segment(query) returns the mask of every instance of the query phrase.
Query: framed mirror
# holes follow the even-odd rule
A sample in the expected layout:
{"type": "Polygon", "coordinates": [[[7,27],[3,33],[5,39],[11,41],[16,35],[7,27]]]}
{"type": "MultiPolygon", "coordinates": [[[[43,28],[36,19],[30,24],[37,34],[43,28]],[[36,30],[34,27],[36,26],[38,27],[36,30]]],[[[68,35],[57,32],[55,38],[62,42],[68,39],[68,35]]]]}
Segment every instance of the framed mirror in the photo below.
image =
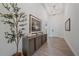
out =
{"type": "Polygon", "coordinates": [[[29,16],[29,32],[34,32],[41,31],[41,20],[31,14],[29,16]]]}
{"type": "Polygon", "coordinates": [[[69,17],[67,21],[66,19],[65,26],[65,31],[70,31],[70,19],[69,17]]]}

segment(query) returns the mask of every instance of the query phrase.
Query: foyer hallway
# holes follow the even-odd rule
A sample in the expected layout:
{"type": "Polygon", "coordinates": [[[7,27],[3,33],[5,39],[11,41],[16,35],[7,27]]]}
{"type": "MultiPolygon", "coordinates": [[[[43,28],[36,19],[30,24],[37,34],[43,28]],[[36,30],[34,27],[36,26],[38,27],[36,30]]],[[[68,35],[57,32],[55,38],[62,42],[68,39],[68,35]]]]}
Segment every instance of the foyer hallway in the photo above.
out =
{"type": "Polygon", "coordinates": [[[63,38],[53,37],[54,38],[51,37],[47,39],[52,41],[49,43],[51,44],[47,44],[47,42],[38,50],[32,55],[34,56],[49,56],[47,55],[54,56],[74,56],[74,55],[69,47],[63,38]]]}

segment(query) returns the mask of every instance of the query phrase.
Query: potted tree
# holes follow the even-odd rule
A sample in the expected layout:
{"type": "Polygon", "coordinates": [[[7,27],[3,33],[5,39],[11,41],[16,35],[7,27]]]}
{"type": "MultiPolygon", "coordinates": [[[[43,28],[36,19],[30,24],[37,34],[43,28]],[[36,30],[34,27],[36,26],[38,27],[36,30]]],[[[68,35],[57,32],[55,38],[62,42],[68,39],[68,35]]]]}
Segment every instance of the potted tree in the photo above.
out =
{"type": "Polygon", "coordinates": [[[26,21],[26,15],[22,12],[19,10],[22,9],[18,7],[17,3],[2,3],[2,5],[6,10],[7,11],[9,12],[7,13],[8,12],[4,13],[0,13],[0,17],[3,17],[5,19],[1,21],[5,24],[8,24],[10,27],[10,31],[8,32],[9,31],[5,32],[5,38],[8,39],[8,43],[10,43],[15,42],[17,49],[15,50],[17,50],[15,55],[19,56],[20,54],[18,51],[18,47],[20,46],[18,46],[20,41],[22,38],[23,36],[24,38],[25,33],[24,35],[23,30],[25,30],[24,25],[25,27],[26,23],[25,24],[22,22],[26,21]],[[21,27],[21,28],[20,29],[20,27],[21,27]]]}

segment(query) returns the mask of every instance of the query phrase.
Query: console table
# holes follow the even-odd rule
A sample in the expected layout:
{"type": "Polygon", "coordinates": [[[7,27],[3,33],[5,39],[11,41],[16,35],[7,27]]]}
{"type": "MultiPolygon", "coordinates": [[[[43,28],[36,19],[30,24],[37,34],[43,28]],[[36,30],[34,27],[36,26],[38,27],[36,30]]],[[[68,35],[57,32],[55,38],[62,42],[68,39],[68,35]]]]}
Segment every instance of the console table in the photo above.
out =
{"type": "Polygon", "coordinates": [[[47,40],[47,34],[36,34],[38,35],[29,36],[28,38],[28,36],[22,39],[22,47],[23,55],[25,56],[29,56],[33,55],[33,53],[41,47],[47,40]]]}

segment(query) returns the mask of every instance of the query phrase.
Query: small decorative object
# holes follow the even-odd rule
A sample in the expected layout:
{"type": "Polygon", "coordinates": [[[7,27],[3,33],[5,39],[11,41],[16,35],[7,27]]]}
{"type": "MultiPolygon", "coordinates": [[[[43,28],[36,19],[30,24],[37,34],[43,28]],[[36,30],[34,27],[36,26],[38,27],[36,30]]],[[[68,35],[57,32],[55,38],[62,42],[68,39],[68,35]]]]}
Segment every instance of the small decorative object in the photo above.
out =
{"type": "Polygon", "coordinates": [[[65,26],[65,31],[70,31],[70,19],[69,17],[67,21],[66,19],[65,26]]]}
{"type": "Polygon", "coordinates": [[[5,13],[3,12],[0,13],[0,17],[3,17],[5,19],[1,21],[6,25],[7,23],[10,27],[9,31],[10,29],[10,31],[5,32],[5,38],[8,39],[8,43],[10,43],[15,42],[17,50],[16,48],[16,51],[15,55],[17,56],[22,54],[19,52],[18,53],[18,49],[19,45],[18,47],[20,40],[24,37],[25,33],[24,35],[23,30],[25,29],[24,26],[27,25],[23,23],[26,21],[26,17],[25,13],[20,11],[21,8],[18,7],[17,3],[3,3],[2,6],[7,10],[5,11],[9,11],[5,13]]]}
{"type": "Polygon", "coordinates": [[[30,14],[29,17],[29,32],[41,31],[41,23],[40,19],[39,19],[36,17],[30,14]]]}

